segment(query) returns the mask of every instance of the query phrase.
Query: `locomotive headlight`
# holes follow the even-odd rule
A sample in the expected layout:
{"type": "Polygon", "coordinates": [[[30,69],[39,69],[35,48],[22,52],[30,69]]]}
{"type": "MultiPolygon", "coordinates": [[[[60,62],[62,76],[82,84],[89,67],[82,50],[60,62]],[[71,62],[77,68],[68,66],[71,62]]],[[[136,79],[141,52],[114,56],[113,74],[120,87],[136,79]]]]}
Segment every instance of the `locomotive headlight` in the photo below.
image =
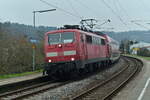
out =
{"type": "Polygon", "coordinates": [[[53,61],[50,59],[47,61],[50,63],[53,61]]]}
{"type": "Polygon", "coordinates": [[[76,58],[71,58],[71,61],[74,61],[75,59],[76,58]]]}
{"type": "Polygon", "coordinates": [[[63,46],[61,45],[60,43],[58,46],[59,48],[63,46]]]}

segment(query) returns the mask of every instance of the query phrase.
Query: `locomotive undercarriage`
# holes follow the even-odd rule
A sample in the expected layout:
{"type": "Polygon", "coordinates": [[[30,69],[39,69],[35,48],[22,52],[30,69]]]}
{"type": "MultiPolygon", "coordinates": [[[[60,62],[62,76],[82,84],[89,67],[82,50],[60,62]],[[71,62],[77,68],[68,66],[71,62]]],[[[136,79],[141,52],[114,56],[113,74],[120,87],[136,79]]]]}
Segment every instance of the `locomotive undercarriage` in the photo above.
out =
{"type": "Polygon", "coordinates": [[[47,64],[45,67],[45,69],[43,73],[49,74],[48,75],[48,76],[61,79],[69,79],[83,75],[87,73],[89,73],[97,71],[98,69],[102,69],[107,67],[111,65],[111,61],[107,60],[108,61],[103,61],[91,63],[88,63],[83,65],[83,61],[82,64],[78,62],[79,63],[75,62],[70,62],[55,64],[47,64]]]}

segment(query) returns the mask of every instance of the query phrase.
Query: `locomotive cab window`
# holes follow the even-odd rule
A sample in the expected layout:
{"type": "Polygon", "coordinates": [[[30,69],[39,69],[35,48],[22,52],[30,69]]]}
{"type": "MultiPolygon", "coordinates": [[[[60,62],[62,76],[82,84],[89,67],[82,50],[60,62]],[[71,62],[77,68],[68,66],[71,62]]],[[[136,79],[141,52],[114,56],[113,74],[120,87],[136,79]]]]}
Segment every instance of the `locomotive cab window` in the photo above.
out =
{"type": "Polygon", "coordinates": [[[70,43],[74,41],[74,33],[72,32],[65,32],[61,34],[61,43],[70,43]]]}
{"type": "Polygon", "coordinates": [[[72,43],[74,40],[74,32],[62,32],[64,33],[60,33],[48,34],[48,43],[51,44],[59,44],[62,43],[60,44],[67,43],[72,43]]]}
{"type": "Polygon", "coordinates": [[[60,34],[49,34],[48,37],[48,43],[51,44],[58,44],[60,41],[60,34]]]}

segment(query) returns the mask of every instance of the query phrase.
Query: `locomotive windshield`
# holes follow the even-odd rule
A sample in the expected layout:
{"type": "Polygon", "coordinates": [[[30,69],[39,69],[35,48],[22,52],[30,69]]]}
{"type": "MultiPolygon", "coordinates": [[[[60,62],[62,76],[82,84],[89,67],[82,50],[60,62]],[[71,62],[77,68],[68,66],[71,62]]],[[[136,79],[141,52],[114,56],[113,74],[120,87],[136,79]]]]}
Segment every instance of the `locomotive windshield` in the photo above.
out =
{"type": "Polygon", "coordinates": [[[48,43],[51,44],[59,44],[62,43],[60,44],[67,43],[72,43],[74,40],[74,32],[64,32],[62,33],[48,34],[48,43]]]}

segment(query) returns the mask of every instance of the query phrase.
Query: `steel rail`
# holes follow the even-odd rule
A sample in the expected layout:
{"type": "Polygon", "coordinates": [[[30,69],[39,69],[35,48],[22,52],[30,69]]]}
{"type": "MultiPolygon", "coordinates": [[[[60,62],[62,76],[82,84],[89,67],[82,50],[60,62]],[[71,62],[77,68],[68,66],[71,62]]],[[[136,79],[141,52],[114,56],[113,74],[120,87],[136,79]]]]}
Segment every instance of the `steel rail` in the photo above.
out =
{"type": "Polygon", "coordinates": [[[18,100],[29,97],[30,96],[43,92],[45,92],[47,90],[54,89],[62,86],[68,84],[72,82],[73,81],[65,81],[67,82],[57,83],[53,85],[51,85],[45,88],[42,88],[34,92],[23,94],[25,95],[21,95],[10,100],[18,100]]]}
{"type": "Polygon", "coordinates": [[[12,91],[1,94],[0,93],[0,98],[6,97],[11,95],[19,93],[27,90],[35,88],[46,85],[47,84],[49,84],[55,81],[49,81],[47,82],[41,83],[33,85],[32,85],[28,87],[23,88],[12,91]]]}
{"type": "Polygon", "coordinates": [[[22,88],[26,87],[27,83],[28,85],[33,85],[33,84],[36,84],[36,82],[43,82],[44,80],[47,80],[47,76],[40,76],[40,77],[37,77],[32,79],[28,79],[28,80],[22,80],[22,81],[18,81],[18,82],[6,83],[6,84],[2,84],[2,85],[0,85],[0,96],[2,94],[12,90],[14,90],[17,89],[17,87],[22,88]],[[6,90],[4,90],[5,88],[6,90]],[[16,86],[18,86],[16,87],[16,86]]]}
{"type": "MultiPolygon", "coordinates": [[[[123,82],[119,83],[119,85],[112,90],[108,91],[108,92],[103,98],[102,96],[102,100],[108,100],[117,93],[118,93],[118,92],[121,88],[127,84],[128,81],[129,83],[129,80],[133,78],[137,72],[139,72],[141,67],[140,66],[144,66],[143,65],[142,61],[138,60],[138,59],[132,58],[130,57],[126,57],[126,62],[127,60],[127,58],[131,58],[130,59],[128,62],[132,63],[130,62],[132,61],[133,63],[133,59],[134,59],[135,65],[134,63],[134,67],[136,67],[133,71],[133,72],[128,75],[130,76],[127,76],[127,77],[123,82]],[[139,65],[139,61],[141,64],[139,65]]],[[[126,67],[118,72],[118,73],[115,74],[108,79],[104,81],[99,83],[100,84],[97,84],[94,86],[90,88],[85,91],[82,91],[77,94],[71,96],[66,99],[73,100],[79,100],[83,98],[87,95],[91,93],[93,92],[91,91],[93,91],[103,86],[104,86],[112,80],[116,78],[121,75],[121,73],[125,72],[125,70],[127,70],[129,68],[130,64],[128,63],[127,62],[128,66],[127,64],[126,67]]]]}
{"type": "Polygon", "coordinates": [[[71,99],[70,97],[66,99],[73,100],[78,100],[82,98],[84,96],[96,89],[104,85],[118,76],[127,69],[130,65],[128,62],[128,65],[121,70],[117,73],[113,75],[108,79],[103,81],[104,82],[101,82],[98,84],[90,88],[85,91],[83,91],[80,93],[76,95],[72,96],[71,95],[71,99]]]}
{"type": "MultiPolygon", "coordinates": [[[[64,85],[68,84],[72,81],[67,81],[65,82],[58,83],[48,84],[46,86],[46,82],[44,86],[44,84],[39,85],[39,87],[37,86],[34,87],[36,88],[29,87],[31,88],[26,88],[24,91],[22,88],[23,91],[20,90],[20,92],[17,91],[16,93],[12,93],[12,95],[8,96],[4,97],[6,96],[2,97],[8,99],[6,98],[10,99],[9,98],[12,100],[18,100],[26,98],[31,96],[45,91],[48,90],[52,89],[57,88],[64,85]],[[32,90],[32,89],[37,89],[33,91],[32,90]]],[[[8,93],[7,95],[9,95],[8,93]]]]}
{"type": "MultiPolygon", "coordinates": [[[[120,85],[117,86],[115,89],[113,89],[114,90],[109,93],[102,100],[109,100],[110,98],[113,97],[115,94],[118,93],[121,88],[123,88],[136,75],[136,73],[138,73],[139,70],[139,67],[140,66],[137,61],[139,61],[143,67],[143,63],[141,61],[135,58],[134,58],[135,62],[134,64],[135,64],[136,67],[132,74],[132,73],[128,76],[128,78],[126,78],[126,80],[123,81],[120,85]],[[135,60],[136,59],[136,60],[135,60]]],[[[130,58],[130,57],[129,57],[130,58]]],[[[133,59],[133,58],[132,59],[133,59]]],[[[132,60],[133,61],[133,60],[132,60]]]]}

